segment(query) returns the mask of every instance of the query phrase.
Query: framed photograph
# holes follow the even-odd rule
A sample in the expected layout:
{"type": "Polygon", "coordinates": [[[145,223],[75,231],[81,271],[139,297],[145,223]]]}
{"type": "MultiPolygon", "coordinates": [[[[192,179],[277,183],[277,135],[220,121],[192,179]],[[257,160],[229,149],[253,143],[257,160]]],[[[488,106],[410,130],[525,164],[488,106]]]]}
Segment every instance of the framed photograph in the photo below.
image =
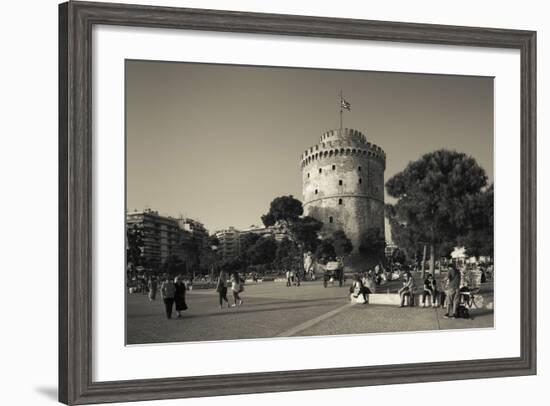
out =
{"type": "Polygon", "coordinates": [[[59,7],[59,292],[59,401],[77,404],[210,396],[536,374],[536,85],[536,32],[528,31],[99,3],[67,2],[59,7]]]}

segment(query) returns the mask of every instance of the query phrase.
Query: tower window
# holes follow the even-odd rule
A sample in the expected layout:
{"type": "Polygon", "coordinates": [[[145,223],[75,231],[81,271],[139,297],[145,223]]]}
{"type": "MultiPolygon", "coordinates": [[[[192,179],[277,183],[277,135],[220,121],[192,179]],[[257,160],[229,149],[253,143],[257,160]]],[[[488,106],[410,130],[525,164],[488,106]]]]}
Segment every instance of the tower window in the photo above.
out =
{"type": "Polygon", "coordinates": [[[361,172],[361,166],[359,166],[358,169],[359,172],[361,172]]]}
{"type": "Polygon", "coordinates": [[[339,184],[340,186],[343,185],[343,181],[341,180],[339,180],[339,184]]]}
{"type": "Polygon", "coordinates": [[[315,194],[318,194],[318,189],[315,189],[315,194]]]}
{"type": "Polygon", "coordinates": [[[307,173],[307,178],[310,178],[310,173],[307,173]]]}
{"type": "Polygon", "coordinates": [[[336,169],[336,165],[332,165],[332,170],[335,170],[336,169]]]}
{"type": "Polygon", "coordinates": [[[319,173],[322,173],[322,168],[319,168],[319,173]]]}
{"type": "Polygon", "coordinates": [[[343,204],[343,200],[341,199],[339,199],[338,202],[339,205],[342,205],[343,204]]]}
{"type": "Polygon", "coordinates": [[[329,218],[329,223],[333,223],[333,218],[331,215],[329,218]]]}
{"type": "Polygon", "coordinates": [[[363,183],[362,182],[362,180],[360,177],[359,179],[359,184],[363,183]]]}

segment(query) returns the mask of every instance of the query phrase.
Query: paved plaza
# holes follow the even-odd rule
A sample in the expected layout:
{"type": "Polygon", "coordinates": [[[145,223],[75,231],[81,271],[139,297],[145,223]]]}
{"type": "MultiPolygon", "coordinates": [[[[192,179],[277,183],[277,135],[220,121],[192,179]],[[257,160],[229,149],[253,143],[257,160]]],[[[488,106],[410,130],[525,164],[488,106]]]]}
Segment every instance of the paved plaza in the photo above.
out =
{"type": "MultiPolygon", "coordinates": [[[[240,307],[219,309],[217,294],[214,289],[196,289],[187,292],[187,303],[189,307],[182,319],[166,319],[163,302],[158,295],[156,301],[150,302],[145,294],[127,294],[127,344],[224,340],[277,337],[348,334],[476,328],[488,328],[493,326],[493,310],[471,309],[471,319],[448,320],[444,318],[444,309],[413,307],[400,308],[395,306],[352,304],[348,301],[349,283],[343,287],[331,286],[324,288],[321,281],[303,283],[300,287],[293,286],[288,289],[284,283],[274,282],[247,285],[241,296],[245,303],[240,307]]],[[[230,291],[227,298],[233,303],[230,291]]]]}

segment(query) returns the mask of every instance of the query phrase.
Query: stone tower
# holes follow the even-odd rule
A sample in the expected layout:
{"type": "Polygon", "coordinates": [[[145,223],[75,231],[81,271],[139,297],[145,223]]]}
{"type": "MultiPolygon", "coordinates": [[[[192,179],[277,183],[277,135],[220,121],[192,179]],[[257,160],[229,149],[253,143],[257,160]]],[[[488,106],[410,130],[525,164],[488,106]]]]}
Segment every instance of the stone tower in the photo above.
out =
{"type": "Polygon", "coordinates": [[[384,237],[384,188],[385,152],[378,146],[368,142],[366,136],[357,130],[347,128],[328,131],[321,136],[320,142],[304,152],[301,157],[304,214],[324,222],[323,231],[328,233],[341,229],[353,243],[353,251],[348,262],[350,266],[356,270],[372,262],[372,258],[365,258],[360,255],[359,248],[362,235],[370,228],[378,228],[384,237]]]}

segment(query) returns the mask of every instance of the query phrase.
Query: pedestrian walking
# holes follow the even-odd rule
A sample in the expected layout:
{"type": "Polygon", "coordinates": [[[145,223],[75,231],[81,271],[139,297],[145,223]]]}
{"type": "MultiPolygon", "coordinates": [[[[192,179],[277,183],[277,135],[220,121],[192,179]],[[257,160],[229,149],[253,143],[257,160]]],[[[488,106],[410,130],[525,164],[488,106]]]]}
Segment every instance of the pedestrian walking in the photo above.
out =
{"type": "Polygon", "coordinates": [[[161,296],[163,300],[165,305],[165,310],[166,316],[169,320],[171,318],[172,314],[175,297],[176,289],[173,280],[166,275],[164,280],[161,285],[161,296]]]}
{"type": "Polygon", "coordinates": [[[220,272],[217,283],[216,291],[218,292],[219,296],[219,304],[220,310],[223,306],[223,301],[227,302],[226,303],[229,308],[230,306],[227,296],[227,283],[228,275],[226,271],[222,269],[220,272]]]}
{"type": "Polygon", "coordinates": [[[148,288],[149,292],[148,297],[150,301],[152,301],[156,300],[156,298],[157,290],[158,286],[156,278],[150,277],[148,281],[148,288]]]}
{"type": "Polygon", "coordinates": [[[177,314],[178,319],[182,318],[181,312],[188,309],[186,302],[186,294],[187,286],[184,281],[182,276],[177,276],[175,279],[175,307],[177,314]]]}
{"type": "Polygon", "coordinates": [[[460,285],[461,277],[460,272],[454,265],[449,268],[446,285],[447,312],[444,316],[446,318],[458,318],[458,308],[460,300],[460,285]]]}
{"type": "Polygon", "coordinates": [[[286,278],[287,280],[286,285],[287,287],[291,287],[291,282],[292,284],[291,277],[291,272],[292,271],[288,270],[286,272],[286,278]]]}
{"type": "Polygon", "coordinates": [[[138,280],[137,278],[138,284],[138,291],[143,294],[147,294],[148,292],[148,288],[147,283],[145,279],[145,276],[141,275],[138,275],[138,280]]]}
{"type": "Polygon", "coordinates": [[[231,277],[231,287],[233,295],[234,300],[234,304],[233,307],[237,306],[241,306],[243,302],[239,295],[240,292],[244,291],[244,283],[240,278],[238,272],[234,272],[231,277]]]}

